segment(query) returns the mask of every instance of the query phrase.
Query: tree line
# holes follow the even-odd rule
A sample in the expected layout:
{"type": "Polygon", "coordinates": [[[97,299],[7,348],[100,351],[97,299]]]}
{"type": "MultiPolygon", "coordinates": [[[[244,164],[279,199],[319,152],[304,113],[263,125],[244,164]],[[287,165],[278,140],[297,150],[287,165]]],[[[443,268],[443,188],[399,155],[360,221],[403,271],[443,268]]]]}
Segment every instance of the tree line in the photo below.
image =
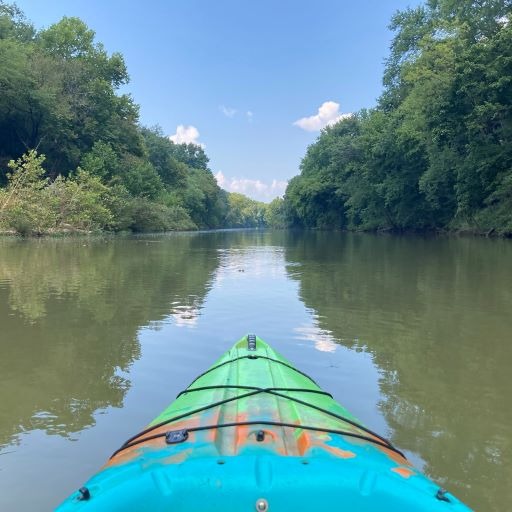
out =
{"type": "Polygon", "coordinates": [[[45,29],[36,30],[17,6],[0,1],[0,231],[34,234],[68,231],[153,231],[231,227],[259,227],[268,224],[272,211],[264,204],[238,194],[231,195],[219,187],[208,165],[209,160],[203,148],[193,144],[175,144],[157,127],[144,127],[139,124],[139,107],[129,95],[119,91],[130,79],[121,53],[109,54],[95,38],[94,32],[80,19],[66,17],[45,29]]]}
{"type": "Polygon", "coordinates": [[[512,236],[512,2],[508,0],[427,0],[424,5],[396,12],[389,27],[395,32],[383,78],[384,89],[375,108],[361,111],[323,130],[315,143],[309,146],[301,164],[300,175],[290,181],[285,196],[286,218],[291,225],[305,227],[370,230],[452,230],[512,236]]]}

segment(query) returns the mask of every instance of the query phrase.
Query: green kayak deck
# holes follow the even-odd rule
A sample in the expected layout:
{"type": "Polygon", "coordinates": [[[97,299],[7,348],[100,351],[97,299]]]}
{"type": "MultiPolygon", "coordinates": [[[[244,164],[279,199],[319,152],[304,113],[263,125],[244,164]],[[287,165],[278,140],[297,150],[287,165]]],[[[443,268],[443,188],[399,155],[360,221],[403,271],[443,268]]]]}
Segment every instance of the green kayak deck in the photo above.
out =
{"type": "Polygon", "coordinates": [[[412,467],[403,454],[384,439],[364,426],[309,377],[293,366],[258,337],[249,335],[238,342],[208,370],[197,378],[176,400],[141,432],[124,443],[101,470],[59,507],[57,511],[245,511],[292,511],[333,510],[361,512],[470,511],[465,505],[412,467]]]}

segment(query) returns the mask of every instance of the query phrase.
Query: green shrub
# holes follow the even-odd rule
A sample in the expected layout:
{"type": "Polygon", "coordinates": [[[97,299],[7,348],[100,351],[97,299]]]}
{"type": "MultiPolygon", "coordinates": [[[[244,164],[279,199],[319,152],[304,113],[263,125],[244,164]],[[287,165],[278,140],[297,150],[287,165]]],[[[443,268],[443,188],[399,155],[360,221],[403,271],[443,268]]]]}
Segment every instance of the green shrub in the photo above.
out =
{"type": "Polygon", "coordinates": [[[8,187],[2,195],[2,203],[0,203],[0,212],[2,223],[5,227],[23,235],[36,234],[42,234],[54,228],[56,221],[54,209],[46,200],[45,194],[48,181],[44,176],[44,170],[42,166],[44,156],[38,156],[35,150],[31,150],[15,161],[11,160],[8,165],[12,172],[8,174],[8,187]]]}
{"type": "Polygon", "coordinates": [[[131,213],[131,221],[129,228],[135,232],[152,232],[183,229],[195,229],[196,227],[184,209],[177,206],[170,208],[162,204],[151,201],[140,197],[132,199],[130,207],[131,213]]]}

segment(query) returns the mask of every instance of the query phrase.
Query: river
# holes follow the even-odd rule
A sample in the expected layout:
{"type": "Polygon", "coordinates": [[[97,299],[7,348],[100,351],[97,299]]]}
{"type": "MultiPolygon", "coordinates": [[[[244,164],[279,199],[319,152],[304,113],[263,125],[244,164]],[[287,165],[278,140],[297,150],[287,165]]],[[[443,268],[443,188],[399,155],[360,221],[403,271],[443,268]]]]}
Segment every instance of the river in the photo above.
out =
{"type": "Polygon", "coordinates": [[[512,241],[471,238],[425,238],[313,232],[222,231],[122,238],[22,240],[0,239],[0,510],[50,510],[98,469],[113,450],[160,412],[194,378],[243,335],[253,331],[311,376],[369,427],[390,438],[414,464],[477,511],[507,511],[512,503],[512,241]]]}

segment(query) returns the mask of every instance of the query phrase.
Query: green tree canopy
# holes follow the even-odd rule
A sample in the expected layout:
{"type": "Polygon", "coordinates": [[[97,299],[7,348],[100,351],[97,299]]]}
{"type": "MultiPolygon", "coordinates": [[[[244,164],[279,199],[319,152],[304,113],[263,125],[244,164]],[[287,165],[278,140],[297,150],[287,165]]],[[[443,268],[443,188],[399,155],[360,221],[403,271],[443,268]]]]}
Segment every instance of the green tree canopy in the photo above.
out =
{"type": "Polygon", "coordinates": [[[512,168],[512,3],[508,0],[428,0],[424,5],[398,12],[392,18],[390,28],[395,31],[383,79],[385,88],[376,108],[355,115],[323,130],[317,141],[309,147],[301,165],[301,174],[291,181],[286,193],[286,207],[289,222],[298,226],[364,229],[469,229],[480,232],[495,231],[502,234],[511,234],[512,216],[510,187],[512,168]]]}

